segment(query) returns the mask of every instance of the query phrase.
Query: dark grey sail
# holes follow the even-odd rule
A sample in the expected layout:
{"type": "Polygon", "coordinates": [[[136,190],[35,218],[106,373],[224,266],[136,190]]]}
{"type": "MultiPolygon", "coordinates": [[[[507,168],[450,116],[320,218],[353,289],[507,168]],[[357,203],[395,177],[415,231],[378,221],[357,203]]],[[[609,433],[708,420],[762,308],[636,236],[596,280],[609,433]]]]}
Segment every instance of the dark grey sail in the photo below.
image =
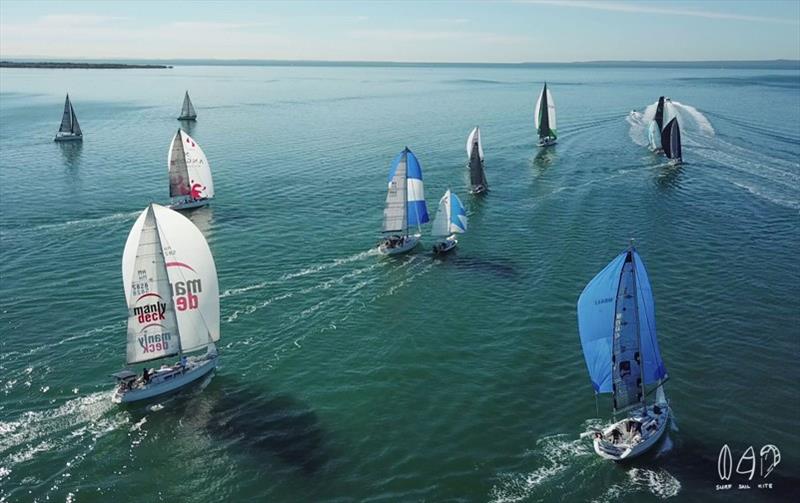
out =
{"type": "Polygon", "coordinates": [[[656,110],[654,119],[660,131],[664,130],[663,129],[663,125],[665,100],[665,96],[660,96],[658,102],[656,110]]]}
{"type": "Polygon", "coordinates": [[[633,255],[629,250],[622,268],[616,298],[613,337],[612,360],[612,387],[614,408],[615,412],[623,411],[643,403],[644,397],[642,381],[643,372],[641,356],[641,347],[635,267],[633,261],[633,255]]]}
{"type": "Polygon", "coordinates": [[[548,106],[548,99],[547,86],[545,82],[542,94],[541,106],[539,111],[540,117],[539,138],[542,139],[549,137],[551,134],[548,106]]]}
{"type": "Polygon", "coordinates": [[[186,90],[180,116],[178,120],[196,120],[197,115],[187,91],[186,90]]]}
{"type": "Polygon", "coordinates": [[[388,189],[384,211],[383,226],[382,230],[386,233],[406,233],[408,225],[407,220],[407,151],[404,151],[399,161],[393,177],[390,181],[388,189]]]}
{"type": "Polygon", "coordinates": [[[59,132],[64,133],[72,133],[72,127],[74,112],[74,110],[67,94],[65,101],[64,109],[60,126],[59,132]]]}
{"type": "Polygon", "coordinates": [[[672,118],[662,131],[661,136],[662,147],[666,157],[672,160],[682,160],[682,153],[680,131],[679,125],[676,118],[672,118]]]}
{"type": "Polygon", "coordinates": [[[70,102],[71,122],[72,120],[71,130],[74,135],[82,136],[82,132],[75,113],[71,103],[70,102]]]}
{"type": "Polygon", "coordinates": [[[470,182],[473,189],[481,187],[485,190],[488,189],[488,184],[485,177],[483,163],[480,157],[478,144],[476,141],[473,145],[469,163],[470,173],[470,182]]]}

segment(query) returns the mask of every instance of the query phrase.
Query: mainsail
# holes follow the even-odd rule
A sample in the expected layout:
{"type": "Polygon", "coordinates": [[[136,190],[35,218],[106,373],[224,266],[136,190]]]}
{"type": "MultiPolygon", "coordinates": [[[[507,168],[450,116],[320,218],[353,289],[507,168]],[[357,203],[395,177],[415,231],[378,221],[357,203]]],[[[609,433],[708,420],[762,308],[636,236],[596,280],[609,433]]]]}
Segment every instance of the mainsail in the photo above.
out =
{"type": "Polygon", "coordinates": [[[126,259],[130,267],[123,267],[123,277],[129,312],[127,334],[127,363],[130,364],[157,359],[176,354],[180,351],[180,337],[162,245],[152,206],[144,211],[129,235],[125,250],[124,266],[126,259]]]}
{"type": "Polygon", "coordinates": [[[194,119],[197,115],[187,91],[186,91],[181,111],[180,118],[185,119],[194,119]]]}
{"type": "Polygon", "coordinates": [[[174,197],[190,195],[192,199],[214,198],[214,185],[207,157],[195,140],[179,128],[172,141],[168,155],[168,167],[170,175],[170,196],[174,197]]]}
{"type": "MultiPolygon", "coordinates": [[[[122,268],[126,297],[131,299],[133,295],[141,295],[137,281],[144,277],[151,290],[159,295],[159,301],[168,305],[155,313],[164,315],[160,322],[169,329],[176,347],[185,352],[201,349],[219,340],[219,289],[215,264],[207,243],[201,232],[185,217],[174,211],[152,203],[140,216],[132,227],[123,255],[122,268]],[[154,281],[149,280],[148,271],[140,266],[138,252],[142,246],[148,246],[149,255],[143,255],[148,264],[159,272],[157,277],[159,288],[155,292],[154,281]],[[154,242],[158,245],[146,245],[154,242]]],[[[170,344],[167,352],[153,354],[145,359],[134,360],[130,359],[131,343],[131,330],[129,324],[129,363],[168,356],[178,351],[170,344]]]]}
{"type": "Polygon", "coordinates": [[[682,153],[680,131],[679,125],[676,118],[672,118],[662,131],[661,138],[662,147],[667,158],[677,160],[682,160],[682,153]]]}
{"type": "Polygon", "coordinates": [[[474,149],[477,145],[477,154],[481,162],[484,160],[484,153],[482,145],[479,127],[476,126],[470,133],[468,136],[466,147],[466,151],[469,159],[472,160],[475,154],[474,149]]]}
{"type": "Polygon", "coordinates": [[[482,186],[486,189],[488,189],[488,183],[486,179],[483,164],[482,157],[478,155],[478,148],[477,144],[473,148],[473,155],[471,155],[469,163],[470,173],[470,182],[473,187],[478,187],[482,186]]]}
{"type": "Polygon", "coordinates": [[[444,237],[456,233],[464,233],[467,229],[467,217],[465,209],[459,198],[448,189],[440,200],[436,216],[432,227],[432,235],[436,237],[444,237]]]}
{"type": "Polygon", "coordinates": [[[548,138],[557,139],[557,131],[555,107],[554,101],[550,92],[545,83],[536,103],[535,120],[535,125],[540,139],[548,138]]]}
{"type": "Polygon", "coordinates": [[[644,386],[656,383],[665,378],[667,374],[657,343],[653,297],[646,269],[637,251],[632,247],[618,256],[590,281],[581,294],[578,301],[578,322],[580,336],[587,367],[596,393],[614,393],[614,409],[618,411],[644,402],[644,386]]]}
{"type": "Polygon", "coordinates": [[[663,130],[664,121],[664,117],[665,97],[660,95],[657,105],[654,119],[658,127],[659,131],[663,130]]]}
{"type": "Polygon", "coordinates": [[[407,224],[407,219],[406,215],[407,209],[407,159],[406,152],[402,151],[400,160],[396,164],[390,178],[384,211],[383,226],[383,232],[406,232],[407,224]]]}

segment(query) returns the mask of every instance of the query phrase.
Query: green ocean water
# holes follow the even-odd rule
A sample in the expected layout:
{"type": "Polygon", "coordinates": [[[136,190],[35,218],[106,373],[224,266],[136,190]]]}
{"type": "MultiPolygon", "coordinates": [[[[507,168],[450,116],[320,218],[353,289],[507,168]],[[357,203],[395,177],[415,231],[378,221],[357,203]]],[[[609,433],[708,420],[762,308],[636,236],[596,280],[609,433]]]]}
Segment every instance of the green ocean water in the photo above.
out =
{"type": "Polygon", "coordinates": [[[800,381],[800,75],[797,71],[627,68],[281,67],[177,67],[160,71],[0,69],[0,501],[614,501],[785,501],[798,496],[800,381]],[[199,119],[186,130],[201,144],[211,163],[217,195],[211,206],[188,214],[209,240],[219,273],[222,317],[221,366],[211,381],[172,397],[125,409],[111,403],[112,373],[124,365],[126,308],[120,273],[121,253],[131,225],[148,202],[168,202],[167,151],[185,89],[190,90],[199,119]],[[578,339],[575,303],[585,284],[629,243],[634,238],[652,279],[661,349],[671,379],[665,387],[676,417],[668,436],[649,456],[627,465],[600,460],[578,434],[611,418],[609,399],[593,395],[578,339]],[[389,163],[406,144],[421,160],[429,212],[448,187],[463,197],[471,222],[455,253],[443,260],[432,259],[429,232],[416,252],[392,260],[376,255],[389,163]],[[645,148],[646,122],[630,110],[644,112],[662,94],[677,102],[686,164],[671,168],[645,148]],[[737,459],[750,446],[777,445],[781,462],[767,477],[756,473],[750,490],[718,490],[717,454],[727,443],[737,459]],[[545,79],[558,107],[559,143],[548,150],[536,149],[532,106],[545,79]],[[464,143],[474,125],[481,125],[490,193],[483,200],[469,196],[464,143]],[[86,137],[81,145],[62,145],[52,142],[68,91],[86,137]]]}

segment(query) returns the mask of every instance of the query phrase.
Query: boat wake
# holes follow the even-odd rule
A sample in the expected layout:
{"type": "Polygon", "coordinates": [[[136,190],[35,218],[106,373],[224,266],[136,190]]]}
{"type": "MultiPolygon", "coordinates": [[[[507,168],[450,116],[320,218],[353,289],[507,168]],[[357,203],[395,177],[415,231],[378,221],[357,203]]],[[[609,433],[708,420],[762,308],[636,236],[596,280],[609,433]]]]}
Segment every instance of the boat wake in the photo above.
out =
{"type": "MultiPolygon", "coordinates": [[[[708,118],[695,107],[671,100],[665,108],[664,119],[665,124],[674,117],[678,118],[684,144],[692,145],[687,139],[698,138],[711,138],[715,136],[716,132],[708,118]]],[[[656,101],[645,108],[643,112],[633,111],[625,118],[630,125],[629,134],[630,138],[638,145],[645,147],[649,146],[648,137],[648,127],[654,119],[658,102],[656,101]]]]}
{"type": "Polygon", "coordinates": [[[642,491],[647,492],[661,499],[667,499],[678,495],[681,489],[681,485],[679,481],[666,470],[662,469],[653,470],[642,468],[631,468],[626,472],[627,480],[621,483],[612,484],[600,497],[590,500],[594,503],[610,503],[618,501],[621,497],[642,491]]]}
{"type": "Polygon", "coordinates": [[[548,490],[544,484],[563,476],[571,466],[575,465],[577,460],[594,455],[585,440],[572,438],[566,434],[556,434],[543,437],[537,441],[534,449],[525,453],[525,457],[531,457],[542,461],[539,467],[526,474],[507,474],[501,475],[499,483],[493,487],[490,493],[490,500],[494,503],[509,503],[535,499],[538,490],[548,490]]]}
{"type": "Polygon", "coordinates": [[[131,212],[122,212],[100,217],[76,219],[62,222],[58,222],[34,225],[24,225],[17,227],[13,227],[0,232],[0,237],[10,237],[19,233],[38,232],[48,232],[68,230],[73,231],[86,230],[92,228],[107,226],[112,223],[129,221],[137,217],[141,213],[141,209],[131,212]]]}

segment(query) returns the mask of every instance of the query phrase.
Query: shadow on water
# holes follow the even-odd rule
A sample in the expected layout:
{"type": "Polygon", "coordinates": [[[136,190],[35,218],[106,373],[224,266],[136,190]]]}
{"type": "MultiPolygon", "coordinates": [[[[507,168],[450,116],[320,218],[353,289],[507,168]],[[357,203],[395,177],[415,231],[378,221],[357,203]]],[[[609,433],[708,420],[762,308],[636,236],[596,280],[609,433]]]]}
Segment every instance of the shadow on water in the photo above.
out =
{"type": "Polygon", "coordinates": [[[159,404],[150,403],[128,408],[137,422],[146,415],[155,412],[162,422],[170,422],[204,433],[235,455],[241,455],[258,459],[270,456],[307,476],[316,475],[328,462],[328,455],[325,450],[325,434],[317,414],[305,404],[287,394],[275,394],[261,388],[249,387],[217,375],[206,389],[199,385],[161,401],[165,404],[162,411],[159,404]]]}
{"type": "Polygon", "coordinates": [[[458,248],[444,255],[434,255],[432,259],[440,261],[456,268],[471,272],[490,274],[495,277],[507,279],[518,279],[521,275],[514,265],[507,261],[500,260],[489,258],[482,258],[466,255],[459,255],[458,248]]]}
{"type": "Polygon", "coordinates": [[[675,165],[666,164],[664,165],[658,166],[655,181],[657,186],[662,189],[671,189],[680,187],[680,177],[684,169],[683,164],[675,165]]]}
{"type": "Polygon", "coordinates": [[[62,157],[64,161],[64,166],[67,171],[72,172],[76,171],[79,168],[81,159],[83,145],[83,141],[73,141],[71,142],[56,142],[61,152],[62,157]]]}
{"type": "Polygon", "coordinates": [[[548,147],[539,147],[538,151],[532,160],[532,166],[539,174],[543,174],[552,164],[556,162],[558,157],[553,145],[548,147]]]}

